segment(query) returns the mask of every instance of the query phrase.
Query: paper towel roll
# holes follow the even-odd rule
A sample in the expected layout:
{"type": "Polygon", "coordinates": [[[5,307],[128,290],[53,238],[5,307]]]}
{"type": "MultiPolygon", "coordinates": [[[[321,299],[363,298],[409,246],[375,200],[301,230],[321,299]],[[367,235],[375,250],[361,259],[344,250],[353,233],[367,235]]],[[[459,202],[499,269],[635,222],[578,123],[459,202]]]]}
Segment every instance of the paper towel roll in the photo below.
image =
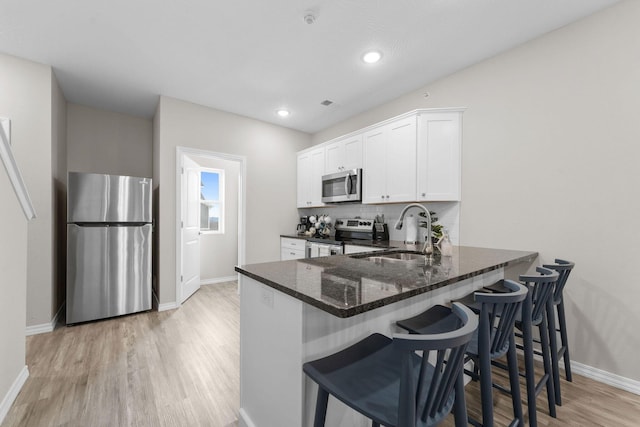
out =
{"type": "Polygon", "coordinates": [[[418,219],[412,214],[410,214],[405,217],[404,223],[404,227],[406,231],[405,238],[405,243],[412,244],[417,243],[418,239],[418,219]]]}

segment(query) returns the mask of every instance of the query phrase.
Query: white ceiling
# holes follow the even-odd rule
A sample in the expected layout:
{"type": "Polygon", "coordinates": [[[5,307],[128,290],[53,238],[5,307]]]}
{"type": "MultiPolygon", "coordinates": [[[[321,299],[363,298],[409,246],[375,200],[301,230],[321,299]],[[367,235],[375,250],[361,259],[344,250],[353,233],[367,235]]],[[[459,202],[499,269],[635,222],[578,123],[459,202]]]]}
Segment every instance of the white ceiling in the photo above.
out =
{"type": "Polygon", "coordinates": [[[312,133],[395,98],[430,82],[574,21],[612,4],[619,0],[235,0],[0,0],[0,52],[51,65],[68,101],[103,109],[147,117],[153,116],[160,95],[165,95],[312,133]],[[382,61],[368,66],[359,59],[368,48],[383,51],[382,61]],[[283,120],[274,113],[280,107],[287,107],[292,114],[283,120]],[[316,16],[316,24],[309,25],[302,19],[310,11],[316,16]],[[320,104],[325,98],[335,102],[327,107],[320,104]]]}

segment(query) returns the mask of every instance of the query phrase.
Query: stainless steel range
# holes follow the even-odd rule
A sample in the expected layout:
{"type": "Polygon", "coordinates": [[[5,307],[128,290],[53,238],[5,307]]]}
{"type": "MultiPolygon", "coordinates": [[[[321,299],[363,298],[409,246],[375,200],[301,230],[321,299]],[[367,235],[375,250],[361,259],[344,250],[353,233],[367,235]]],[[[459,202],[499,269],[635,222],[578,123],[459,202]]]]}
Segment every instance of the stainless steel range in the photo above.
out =
{"type": "Polygon", "coordinates": [[[374,219],[356,218],[338,219],[335,222],[335,238],[340,241],[351,240],[368,240],[370,241],[374,239],[374,219]]]}
{"type": "Polygon", "coordinates": [[[337,219],[335,222],[335,236],[332,238],[308,238],[305,247],[305,258],[311,258],[334,255],[339,255],[344,253],[344,242],[356,240],[373,240],[374,220],[370,219],[355,218],[351,219],[337,219]]]}

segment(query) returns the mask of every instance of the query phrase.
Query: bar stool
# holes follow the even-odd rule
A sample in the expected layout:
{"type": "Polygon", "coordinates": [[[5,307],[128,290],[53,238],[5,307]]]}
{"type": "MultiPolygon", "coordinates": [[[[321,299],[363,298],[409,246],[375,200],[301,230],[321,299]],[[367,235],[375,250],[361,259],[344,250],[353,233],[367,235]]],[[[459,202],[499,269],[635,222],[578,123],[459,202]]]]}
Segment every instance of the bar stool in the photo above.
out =
{"type": "Polygon", "coordinates": [[[515,325],[522,333],[528,408],[529,416],[529,426],[537,427],[537,412],[536,397],[546,386],[549,414],[556,419],[554,384],[552,374],[551,353],[549,339],[548,315],[552,295],[555,284],[559,276],[557,272],[541,267],[535,268],[539,275],[520,275],[519,280],[528,287],[529,292],[523,306],[522,313],[515,325]],[[534,326],[538,327],[541,342],[544,373],[538,382],[536,382],[534,368],[534,351],[532,330],[534,326]]]}
{"type": "MultiPolygon", "coordinates": [[[[479,327],[466,350],[468,358],[474,361],[474,373],[467,373],[475,379],[480,379],[482,411],[482,425],[469,417],[469,422],[474,425],[494,426],[493,407],[491,361],[501,357],[507,355],[509,373],[510,387],[507,391],[511,394],[514,417],[510,425],[524,425],[519,384],[519,376],[514,335],[514,324],[528,293],[528,289],[524,286],[512,281],[505,281],[504,286],[511,292],[507,293],[474,293],[473,308],[479,312],[479,327]]],[[[450,319],[438,317],[437,306],[414,317],[397,322],[398,326],[414,333],[423,333],[434,328],[442,328],[450,319]]]]}
{"type": "Polygon", "coordinates": [[[350,407],[372,420],[372,426],[405,427],[438,425],[453,409],[456,416],[456,427],[466,426],[466,407],[464,399],[463,368],[464,352],[478,326],[477,317],[467,308],[457,303],[451,310],[460,321],[461,327],[451,332],[425,335],[395,334],[392,339],[380,334],[373,334],[361,341],[341,351],[321,359],[305,363],[303,369],[307,376],[318,384],[318,391],[314,427],[324,427],[329,393],[350,407]],[[433,351],[435,355],[435,364],[429,363],[429,355],[433,351]],[[416,351],[422,352],[422,356],[417,355],[416,351]]]}
{"type": "Polygon", "coordinates": [[[561,397],[559,363],[560,358],[564,358],[565,376],[567,381],[572,382],[572,379],[565,313],[563,299],[563,291],[575,263],[559,259],[555,259],[555,264],[546,264],[542,266],[555,271],[559,274],[551,300],[551,307],[549,310],[550,323],[549,328],[554,383],[555,399],[558,405],[562,404],[561,397]],[[557,312],[558,326],[557,328],[552,324],[553,318],[557,312]],[[557,333],[560,332],[561,346],[557,346],[557,333]]]}

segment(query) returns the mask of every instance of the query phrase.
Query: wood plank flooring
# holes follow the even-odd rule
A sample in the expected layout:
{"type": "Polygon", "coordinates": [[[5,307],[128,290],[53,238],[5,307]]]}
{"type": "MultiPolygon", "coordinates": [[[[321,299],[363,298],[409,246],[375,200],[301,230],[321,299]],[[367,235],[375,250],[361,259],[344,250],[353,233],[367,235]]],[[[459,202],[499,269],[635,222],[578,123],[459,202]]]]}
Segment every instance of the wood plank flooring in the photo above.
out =
{"type": "Polygon", "coordinates": [[[30,376],[5,420],[2,426],[92,426],[236,426],[239,403],[239,302],[236,282],[204,286],[178,310],[144,313],[70,327],[61,327],[51,333],[27,337],[27,360],[30,376]]]}
{"type": "MultiPolygon", "coordinates": [[[[223,284],[204,286],[178,310],[145,313],[71,327],[61,327],[51,333],[27,337],[27,360],[30,376],[1,427],[26,426],[43,427],[182,426],[237,427],[239,401],[239,303],[235,281],[223,284]]],[[[574,374],[573,384],[562,380],[563,406],[558,408],[558,418],[548,417],[544,392],[539,397],[539,425],[544,426],[640,426],[640,397],[574,374]]],[[[495,391],[496,426],[506,426],[511,415],[510,397],[495,391]]],[[[479,392],[476,383],[465,387],[470,414],[479,418],[479,392]]],[[[453,419],[449,416],[444,425],[453,426],[453,419]]],[[[496,378],[501,375],[499,370],[495,370],[496,378]]]]}

